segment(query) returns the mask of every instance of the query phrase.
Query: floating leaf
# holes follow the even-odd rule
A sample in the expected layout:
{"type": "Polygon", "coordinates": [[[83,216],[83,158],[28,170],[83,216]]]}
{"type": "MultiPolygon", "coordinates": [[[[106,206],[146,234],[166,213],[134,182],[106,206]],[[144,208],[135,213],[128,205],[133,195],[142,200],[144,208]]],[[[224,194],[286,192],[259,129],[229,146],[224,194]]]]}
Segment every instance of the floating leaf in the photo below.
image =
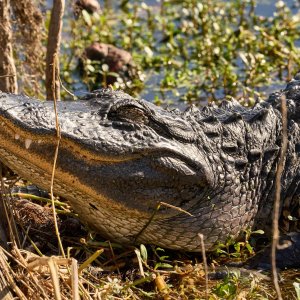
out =
{"type": "Polygon", "coordinates": [[[89,27],[93,26],[92,25],[92,22],[90,14],[85,10],[82,10],[82,15],[84,19],[84,20],[89,27]]]}
{"type": "Polygon", "coordinates": [[[153,52],[150,47],[146,46],[144,49],[148,57],[152,58],[153,56],[153,52]]]}
{"type": "Polygon", "coordinates": [[[106,64],[102,64],[102,67],[101,67],[103,71],[104,72],[108,72],[109,68],[110,67],[106,64]]]}

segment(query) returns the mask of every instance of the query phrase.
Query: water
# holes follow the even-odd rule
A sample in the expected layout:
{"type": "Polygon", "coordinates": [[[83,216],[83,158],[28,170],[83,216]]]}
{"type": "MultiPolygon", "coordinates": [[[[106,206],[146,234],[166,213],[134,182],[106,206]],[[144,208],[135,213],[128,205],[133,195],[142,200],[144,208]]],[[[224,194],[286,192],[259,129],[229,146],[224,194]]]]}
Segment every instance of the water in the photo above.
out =
{"type": "MultiPolygon", "coordinates": [[[[257,1],[256,8],[255,13],[256,11],[256,14],[268,17],[272,16],[275,11],[275,5],[277,1],[275,0],[259,0],[261,1],[257,1]]],[[[101,0],[101,1],[98,0],[102,8],[103,7],[115,8],[119,5],[120,1],[118,0],[109,0],[105,1],[101,0]]],[[[293,8],[296,10],[298,5],[299,5],[299,1],[297,0],[285,0],[283,1],[288,7],[293,8]]],[[[149,6],[154,6],[152,7],[158,6],[160,5],[160,1],[154,0],[144,0],[145,3],[149,6]]],[[[232,0],[230,1],[234,1],[236,0],[232,0]]]]}
{"type": "MultiPolygon", "coordinates": [[[[261,0],[263,1],[258,1],[256,7],[256,11],[255,9],[256,14],[261,15],[266,17],[270,17],[274,14],[275,10],[275,5],[277,1],[273,0],[261,0]]],[[[288,7],[292,9],[292,12],[297,12],[297,8],[299,4],[299,1],[297,0],[287,0],[283,1],[288,7]]]]}
{"type": "MultiPolygon", "coordinates": [[[[154,74],[148,77],[145,83],[146,88],[141,92],[140,96],[148,101],[152,101],[157,93],[153,92],[153,87],[158,87],[160,81],[163,77],[162,71],[160,74],[154,74]]],[[[271,17],[274,13],[276,9],[275,5],[277,1],[273,0],[264,0],[260,1],[257,1],[255,12],[257,15],[261,15],[267,17],[271,17]]],[[[111,8],[117,10],[120,3],[120,1],[112,0],[103,1],[99,1],[102,8],[111,8]]],[[[288,7],[292,8],[292,12],[297,12],[297,3],[299,6],[299,1],[293,0],[286,0],[282,2],[284,2],[288,7]]],[[[151,6],[156,9],[158,9],[160,5],[160,1],[152,0],[145,0],[144,2],[149,6],[151,6]]],[[[84,85],[79,83],[74,86],[75,92],[84,90],[84,85]]],[[[72,7],[67,2],[66,7],[67,13],[65,14],[70,16],[72,13],[71,11],[72,7]]],[[[172,99],[174,97],[171,91],[167,91],[165,95],[167,99],[172,99]]],[[[50,9],[52,5],[52,1],[47,0],[47,7],[50,9]]],[[[269,87],[271,91],[279,87],[274,86],[269,87]]],[[[64,33],[63,37],[66,41],[69,37],[64,33]]],[[[176,102],[176,106],[182,106],[181,103],[176,102]]]]}
{"type": "MultiPolygon", "coordinates": [[[[276,1],[274,0],[262,0],[257,3],[255,12],[260,15],[268,17],[273,15],[273,14],[275,10],[275,5],[276,1]]],[[[99,4],[100,3],[101,7],[108,8],[117,8],[120,2],[119,0],[98,0],[99,4]]],[[[288,7],[293,8],[293,6],[296,11],[298,4],[299,6],[299,1],[297,0],[285,0],[283,1],[288,7]]],[[[152,0],[145,0],[144,2],[149,6],[159,6],[160,1],[152,0]]],[[[51,0],[47,0],[46,5],[46,9],[51,9],[53,1],[51,0]]],[[[71,2],[71,0],[66,2],[66,9],[71,9],[71,5],[69,5],[69,1],[71,2]]]]}

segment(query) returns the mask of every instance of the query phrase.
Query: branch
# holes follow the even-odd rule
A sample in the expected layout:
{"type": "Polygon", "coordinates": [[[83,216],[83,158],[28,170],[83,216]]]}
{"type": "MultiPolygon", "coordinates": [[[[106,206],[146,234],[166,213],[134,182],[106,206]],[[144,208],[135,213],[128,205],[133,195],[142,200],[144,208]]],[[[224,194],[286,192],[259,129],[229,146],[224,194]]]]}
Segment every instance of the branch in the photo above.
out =
{"type": "Polygon", "coordinates": [[[59,70],[59,59],[60,45],[62,25],[62,21],[64,10],[65,4],[65,0],[54,0],[53,3],[49,28],[47,48],[46,63],[46,94],[47,100],[60,99],[60,93],[59,70]]]}

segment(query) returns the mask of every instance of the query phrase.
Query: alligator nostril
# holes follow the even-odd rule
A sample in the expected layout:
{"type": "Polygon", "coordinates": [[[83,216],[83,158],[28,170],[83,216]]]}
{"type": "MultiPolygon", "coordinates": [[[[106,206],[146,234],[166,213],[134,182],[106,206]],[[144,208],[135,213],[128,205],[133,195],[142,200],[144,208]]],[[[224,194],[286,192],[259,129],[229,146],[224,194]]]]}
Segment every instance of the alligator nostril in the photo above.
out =
{"type": "Polygon", "coordinates": [[[94,210],[98,210],[98,209],[94,204],[90,203],[89,202],[90,207],[94,209],[94,210]]]}

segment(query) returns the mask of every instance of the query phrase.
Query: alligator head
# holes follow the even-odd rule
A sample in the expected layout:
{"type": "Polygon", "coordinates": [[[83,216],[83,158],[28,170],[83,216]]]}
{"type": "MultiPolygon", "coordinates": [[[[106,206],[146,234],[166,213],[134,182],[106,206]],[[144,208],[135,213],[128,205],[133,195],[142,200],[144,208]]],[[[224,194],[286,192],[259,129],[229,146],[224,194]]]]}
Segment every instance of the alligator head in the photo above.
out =
{"type": "MultiPolygon", "coordinates": [[[[224,102],[218,107],[213,104],[201,110],[192,107],[184,112],[164,110],[142,100],[136,100],[121,92],[102,90],[91,93],[85,100],[58,102],[58,113],[61,135],[53,191],[69,200],[74,209],[83,220],[109,238],[126,243],[138,242],[151,243],[170,248],[200,252],[198,233],[204,233],[207,249],[218,241],[223,241],[229,236],[235,237],[243,230],[270,215],[276,168],[281,140],[281,115],[276,106],[282,93],[289,94],[293,82],[284,92],[275,94],[266,102],[257,105],[251,109],[243,107],[236,102],[224,102]],[[162,205],[158,208],[161,201],[172,206],[162,205]]],[[[1,94],[0,115],[0,159],[21,176],[44,188],[49,190],[57,139],[53,102],[47,101],[43,102],[21,96],[1,94]]],[[[295,155],[295,144],[299,148],[299,127],[296,119],[294,98],[288,101],[294,116],[289,121],[289,154],[287,163],[296,166],[283,176],[284,195],[293,198],[299,191],[299,156],[295,155]]]]}

